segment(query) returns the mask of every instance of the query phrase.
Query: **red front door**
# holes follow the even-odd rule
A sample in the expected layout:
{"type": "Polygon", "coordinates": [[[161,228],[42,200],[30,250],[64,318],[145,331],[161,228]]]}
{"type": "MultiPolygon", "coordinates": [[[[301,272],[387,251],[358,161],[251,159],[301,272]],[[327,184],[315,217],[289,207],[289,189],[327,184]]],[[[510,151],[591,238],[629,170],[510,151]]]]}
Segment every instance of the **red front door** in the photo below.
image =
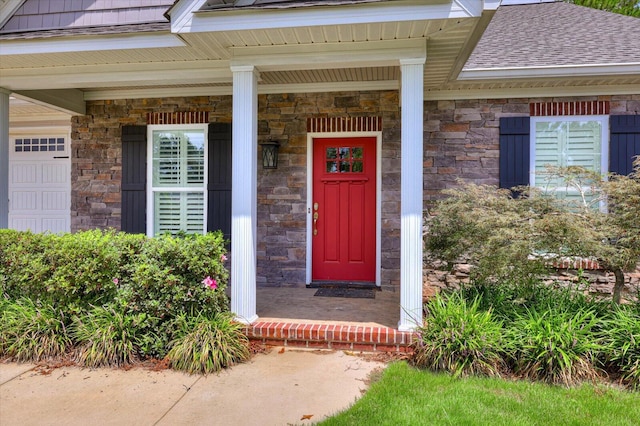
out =
{"type": "Polygon", "coordinates": [[[313,150],[312,261],[312,281],[355,281],[374,282],[376,261],[376,137],[356,137],[354,138],[316,138],[313,142],[313,150]]]}

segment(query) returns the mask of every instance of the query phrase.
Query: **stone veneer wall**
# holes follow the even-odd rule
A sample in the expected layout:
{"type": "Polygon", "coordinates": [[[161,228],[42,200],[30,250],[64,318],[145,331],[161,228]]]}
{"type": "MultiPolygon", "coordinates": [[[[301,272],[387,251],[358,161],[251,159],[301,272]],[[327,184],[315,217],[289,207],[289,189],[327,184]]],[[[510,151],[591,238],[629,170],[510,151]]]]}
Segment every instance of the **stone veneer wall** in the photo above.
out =
{"type": "MultiPolygon", "coordinates": [[[[382,168],[382,287],[395,290],[399,285],[400,208],[400,118],[398,91],[259,95],[259,141],[277,140],[281,143],[279,167],[275,170],[264,170],[258,166],[258,280],[261,285],[280,285],[291,286],[303,284],[305,279],[306,239],[306,121],[308,117],[342,117],[381,116],[383,120],[382,168]]],[[[120,228],[121,126],[127,124],[145,125],[148,112],[209,111],[210,121],[231,121],[232,100],[230,96],[98,101],[87,102],[87,115],[72,117],[72,186],[71,231],[99,228],[120,228]]],[[[612,114],[640,114],[640,95],[618,96],[440,101],[426,101],[424,115],[424,193],[425,205],[440,197],[441,189],[455,187],[457,178],[478,183],[498,184],[498,142],[500,117],[529,115],[529,102],[610,100],[612,114]]]]}
{"type": "Polygon", "coordinates": [[[425,134],[424,155],[424,191],[425,209],[434,200],[440,198],[442,189],[455,187],[457,179],[480,184],[498,185],[499,172],[498,168],[499,156],[499,118],[510,116],[530,116],[529,103],[537,102],[594,101],[592,100],[610,101],[611,115],[640,114],[640,94],[634,95],[579,97],[538,98],[440,101],[426,101],[424,111],[425,134]]]}
{"type": "MultiPolygon", "coordinates": [[[[382,284],[385,289],[392,289],[399,284],[400,169],[400,121],[398,91],[358,92],[260,95],[258,101],[258,142],[274,139],[281,143],[278,170],[265,170],[258,166],[258,283],[262,285],[293,286],[305,283],[306,256],[307,138],[306,125],[308,117],[343,117],[382,116],[383,122],[382,165],[383,169],[382,184],[382,284]]],[[[230,96],[198,97],[97,101],[87,102],[87,115],[72,117],[72,186],[71,225],[72,231],[100,228],[120,228],[121,138],[121,126],[126,124],[145,125],[148,112],[160,112],[208,111],[211,122],[231,121],[232,101],[230,96]]]]}
{"type": "Polygon", "coordinates": [[[382,286],[388,290],[399,284],[400,170],[400,125],[398,91],[373,91],[369,92],[358,92],[260,95],[258,109],[258,141],[275,140],[281,143],[278,170],[258,169],[258,283],[264,285],[295,286],[305,282],[306,258],[307,147],[306,121],[308,117],[356,117],[381,116],[383,120],[382,169],[382,286]]]}
{"type": "Polygon", "coordinates": [[[87,113],[83,116],[73,116],[71,122],[71,231],[94,229],[120,228],[121,202],[121,162],[122,158],[121,139],[121,126],[126,125],[146,125],[148,112],[204,111],[208,111],[211,121],[230,121],[232,104],[230,95],[225,97],[202,97],[120,100],[92,101],[87,102],[87,113]]]}
{"type": "MultiPolygon", "coordinates": [[[[640,94],[633,95],[576,97],[473,100],[441,101],[425,101],[424,190],[425,208],[442,196],[441,190],[456,187],[458,177],[465,181],[481,184],[498,185],[499,172],[498,168],[499,154],[499,117],[530,115],[529,104],[533,102],[600,101],[610,101],[610,115],[633,115],[640,114],[640,94]]],[[[460,265],[451,273],[435,269],[430,265],[425,265],[423,271],[424,276],[423,297],[429,297],[440,289],[457,287],[459,283],[468,281],[469,265],[460,265]]],[[[612,294],[614,277],[601,271],[590,271],[586,276],[591,284],[588,291],[601,294],[612,294]]],[[[626,275],[625,293],[629,298],[635,295],[640,284],[640,269],[626,275]]],[[[576,274],[576,270],[560,270],[552,278],[560,282],[574,282],[576,274]]]]}

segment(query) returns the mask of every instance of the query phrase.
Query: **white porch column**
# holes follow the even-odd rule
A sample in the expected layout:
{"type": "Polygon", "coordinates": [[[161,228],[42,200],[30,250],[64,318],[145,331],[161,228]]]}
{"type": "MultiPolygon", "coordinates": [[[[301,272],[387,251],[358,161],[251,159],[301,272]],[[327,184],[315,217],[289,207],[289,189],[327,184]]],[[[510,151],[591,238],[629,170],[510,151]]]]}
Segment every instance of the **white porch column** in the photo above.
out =
{"type": "Polygon", "coordinates": [[[399,330],[404,331],[413,330],[417,325],[422,323],[422,222],[423,188],[423,73],[425,58],[400,60],[401,76],[401,247],[400,283],[401,289],[399,330]]]}
{"type": "Polygon", "coordinates": [[[8,228],[9,198],[8,184],[9,180],[9,163],[8,159],[9,151],[9,96],[11,92],[0,87],[0,229],[8,228]]]}
{"type": "Polygon", "coordinates": [[[239,322],[250,323],[257,319],[256,308],[256,253],[257,211],[257,84],[258,74],[253,65],[247,66],[232,66],[233,79],[232,170],[232,215],[231,238],[231,309],[239,322]]]}

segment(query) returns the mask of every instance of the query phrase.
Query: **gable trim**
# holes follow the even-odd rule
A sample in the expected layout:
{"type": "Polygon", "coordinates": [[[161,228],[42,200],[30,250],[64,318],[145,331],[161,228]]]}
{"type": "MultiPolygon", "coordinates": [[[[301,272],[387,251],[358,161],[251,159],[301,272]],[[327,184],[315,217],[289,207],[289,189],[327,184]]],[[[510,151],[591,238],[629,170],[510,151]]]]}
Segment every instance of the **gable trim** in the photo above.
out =
{"type": "Polygon", "coordinates": [[[25,0],[5,0],[0,8],[0,28],[2,28],[17,11],[21,7],[25,0]]]}
{"type": "MultiPolygon", "coordinates": [[[[467,0],[452,0],[442,4],[417,4],[413,1],[400,0],[391,2],[381,2],[350,5],[330,6],[273,10],[239,8],[239,10],[211,11],[203,11],[199,10],[206,0],[191,1],[181,0],[167,12],[171,17],[171,33],[194,33],[198,32],[251,30],[330,25],[345,25],[423,20],[471,18],[479,18],[485,5],[467,0]]],[[[496,6],[489,1],[489,7],[496,6]]]]}

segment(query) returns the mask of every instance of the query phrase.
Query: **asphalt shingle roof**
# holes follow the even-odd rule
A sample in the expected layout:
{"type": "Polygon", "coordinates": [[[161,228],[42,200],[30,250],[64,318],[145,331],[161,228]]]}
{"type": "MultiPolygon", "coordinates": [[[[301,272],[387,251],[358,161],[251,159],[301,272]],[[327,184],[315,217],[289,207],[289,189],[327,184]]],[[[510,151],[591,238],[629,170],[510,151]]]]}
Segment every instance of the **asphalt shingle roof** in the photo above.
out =
{"type": "Polygon", "coordinates": [[[500,6],[481,39],[463,69],[520,67],[629,63],[640,62],[640,19],[561,2],[512,6],[500,6]]]}

